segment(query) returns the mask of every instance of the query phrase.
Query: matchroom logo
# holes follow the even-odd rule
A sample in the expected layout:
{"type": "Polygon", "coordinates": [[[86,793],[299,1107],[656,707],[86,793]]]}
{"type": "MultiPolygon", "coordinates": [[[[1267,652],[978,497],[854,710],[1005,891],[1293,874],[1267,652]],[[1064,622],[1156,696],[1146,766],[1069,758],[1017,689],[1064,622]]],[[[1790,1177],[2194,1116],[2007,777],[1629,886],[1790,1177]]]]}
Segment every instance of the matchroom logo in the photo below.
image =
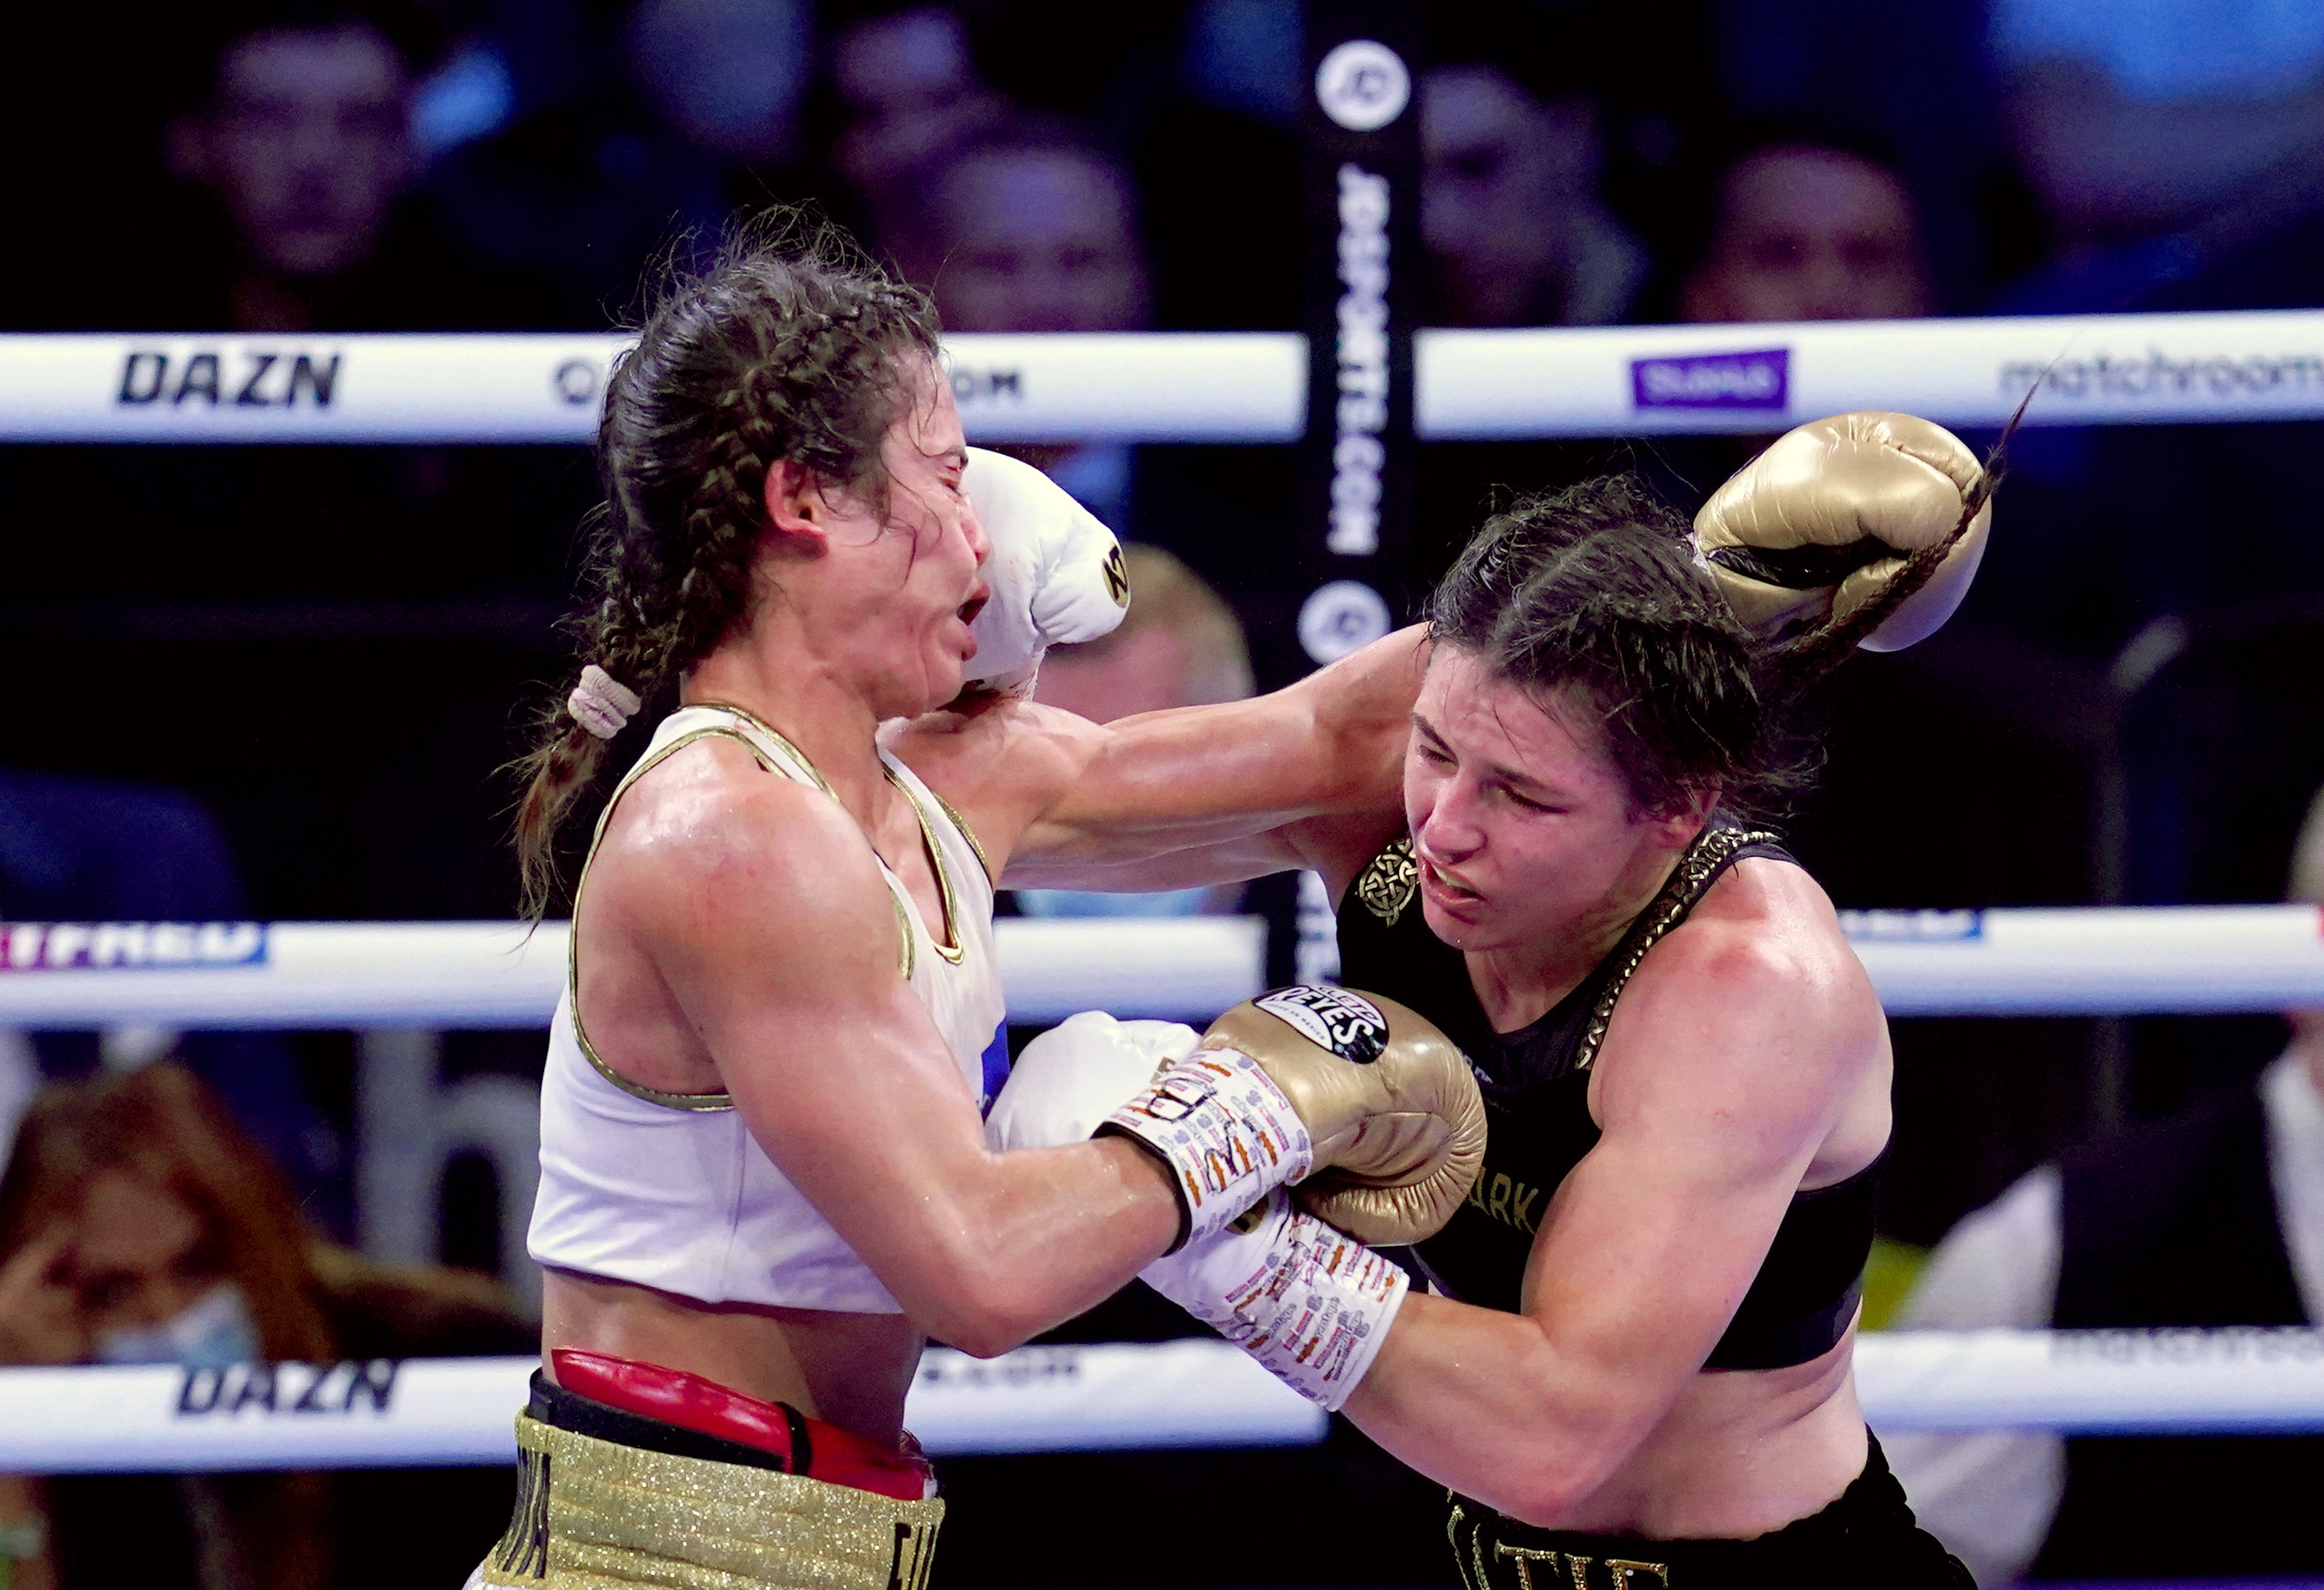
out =
{"type": "Polygon", "coordinates": [[[1788,406],[1788,348],[1779,348],[1713,354],[1635,359],[1630,364],[1635,409],[1704,409],[1783,412],[1788,406]]]}

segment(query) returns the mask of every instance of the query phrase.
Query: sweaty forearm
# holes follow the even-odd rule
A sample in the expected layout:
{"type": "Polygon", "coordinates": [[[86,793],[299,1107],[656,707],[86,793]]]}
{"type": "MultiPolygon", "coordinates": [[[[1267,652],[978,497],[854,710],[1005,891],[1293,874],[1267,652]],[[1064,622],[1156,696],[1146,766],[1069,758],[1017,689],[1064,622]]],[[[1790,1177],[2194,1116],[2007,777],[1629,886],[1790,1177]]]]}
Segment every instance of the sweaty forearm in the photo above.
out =
{"type": "Polygon", "coordinates": [[[906,1304],[929,1334],[978,1356],[999,1354],[1086,1310],[1123,1287],[1176,1239],[1182,1225],[1178,1199],[1155,1156],[1125,1139],[1107,1138],[1056,1148],[990,1154],[980,1168],[977,1181],[922,1258],[929,1262],[920,1302],[906,1304]]]}
{"type": "MultiPolygon", "coordinates": [[[[1413,629],[1387,638],[1282,691],[1255,700],[1145,714],[1105,726],[1100,744],[1059,796],[1028,829],[1010,864],[1010,881],[1038,869],[1047,877],[1075,866],[1118,867],[1171,854],[1254,840],[1309,818],[1400,810],[1400,763],[1422,670],[1423,639],[1413,629]]],[[[1286,843],[1273,866],[1298,864],[1286,843]]]]}
{"type": "Polygon", "coordinates": [[[1372,1365],[1342,1411],[1380,1446],[1427,1477],[1528,1522],[1554,1528],[1624,1461],[1651,1427],[1652,1411],[1641,1407],[1637,1384],[1582,1354],[1560,1351],[1542,1325],[1529,1318],[1424,1295],[1408,1298],[1372,1365]]]}

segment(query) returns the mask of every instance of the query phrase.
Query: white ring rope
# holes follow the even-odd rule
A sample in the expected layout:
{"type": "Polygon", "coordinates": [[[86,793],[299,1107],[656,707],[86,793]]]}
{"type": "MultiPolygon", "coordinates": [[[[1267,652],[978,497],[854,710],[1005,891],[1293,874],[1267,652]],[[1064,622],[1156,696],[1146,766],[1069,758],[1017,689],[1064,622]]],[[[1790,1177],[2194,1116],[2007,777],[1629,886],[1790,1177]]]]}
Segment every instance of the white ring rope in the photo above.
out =
{"type": "MultiPolygon", "coordinates": [[[[69,1028],[143,1024],[198,1028],[532,1027],[546,1025],[565,976],[566,925],[550,923],[530,936],[517,924],[0,924],[0,1028],[69,1028]]],[[[1849,913],[1843,922],[1891,1015],[2071,1015],[2268,1011],[2324,1005],[2324,922],[2312,905],[1849,913]]],[[[1041,1025],[1093,1006],[1127,1016],[1204,1019],[1259,991],[1265,978],[1264,924],[1256,917],[1003,920],[996,925],[1011,1020],[1041,1025]]]]}
{"type": "MultiPolygon", "coordinates": [[[[143,1024],[214,1029],[372,1027],[483,1028],[546,1026],[566,978],[568,926],[550,922],[530,934],[518,923],[355,924],[340,923],[72,924],[0,923],[0,1028],[50,1029],[143,1024]]],[[[1262,990],[1266,924],[1256,916],[1175,919],[1003,919],[996,924],[1000,965],[1013,1022],[1044,1025],[1099,1004],[1119,1016],[1204,1019],[1262,990]]]]}
{"type": "MultiPolygon", "coordinates": [[[[295,1467],[493,1465],[513,1461],[512,1420],[537,1359],[510,1357],[190,1370],[171,1367],[0,1369],[0,1473],[185,1472],[295,1467]]],[[[2324,1429],[2324,1332],[2257,1328],[2149,1332],[1912,1332],[1864,1335],[1855,1347],[1857,1386],[1869,1422],[1882,1433],[2017,1429],[2073,1434],[2290,1433],[2324,1429]]],[[[1213,1340],[1027,1348],[985,1363],[932,1348],[907,1402],[907,1421],[933,1455],[1300,1444],[1323,1438],[1325,1417],[1237,1349],[1213,1340]]]]}
{"type": "MultiPolygon", "coordinates": [[[[1997,426],[2038,382],[2029,424],[2255,420],[2324,417],[2324,310],[2236,312],[1691,326],[1420,331],[1416,339],[1416,426],[1423,440],[1778,430],[1801,420],[1858,408],[1901,409],[1958,426],[1997,426]]],[[[608,363],[622,344],[617,336],[530,334],[280,335],[0,335],[0,441],[586,443],[593,435],[608,363]]],[[[946,340],[954,384],[972,437],[979,441],[1296,441],[1305,427],[1306,354],[1302,335],[1273,333],[967,335],[946,340]]]]}

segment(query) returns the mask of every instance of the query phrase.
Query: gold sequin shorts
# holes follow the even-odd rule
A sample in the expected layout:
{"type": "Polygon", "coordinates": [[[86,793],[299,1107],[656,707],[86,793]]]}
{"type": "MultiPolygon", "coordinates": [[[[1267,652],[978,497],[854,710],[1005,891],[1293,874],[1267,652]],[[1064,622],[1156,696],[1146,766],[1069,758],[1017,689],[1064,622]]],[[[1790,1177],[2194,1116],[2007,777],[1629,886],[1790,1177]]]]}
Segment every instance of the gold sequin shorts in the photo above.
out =
{"type": "Polygon", "coordinates": [[[815,1479],[740,1465],[663,1454],[568,1431],[521,1414],[516,1424],[521,1463],[518,1500],[511,1528],[481,1567],[480,1583],[508,1590],[925,1590],[945,1504],[940,1499],[906,1502],[815,1479]]]}

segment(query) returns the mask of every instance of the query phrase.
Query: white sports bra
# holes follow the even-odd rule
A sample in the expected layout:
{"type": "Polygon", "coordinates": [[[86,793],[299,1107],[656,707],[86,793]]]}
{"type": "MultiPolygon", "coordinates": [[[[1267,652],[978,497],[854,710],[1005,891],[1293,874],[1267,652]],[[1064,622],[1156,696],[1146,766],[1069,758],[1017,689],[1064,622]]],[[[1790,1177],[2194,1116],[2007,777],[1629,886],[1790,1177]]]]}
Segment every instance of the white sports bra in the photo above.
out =
{"type": "MultiPolygon", "coordinates": [[[[541,1098],[540,1182],[528,1241],[531,1258],[544,1265],[635,1282],[700,1300],[879,1313],[902,1311],[885,1287],[759,1145],[725,1094],[666,1094],[622,1079],[593,1052],[575,1014],[579,945],[576,933],[566,987],[553,1019],[541,1098]]],[[[887,776],[914,805],[940,887],[947,942],[932,934],[903,883],[882,863],[902,937],[901,968],[959,1064],[967,1098],[977,1100],[985,1089],[987,1052],[1003,1041],[1005,1008],[994,955],[991,882],[980,850],[958,814],[883,749],[887,776]]],[[[670,714],[607,804],[605,816],[641,775],[695,740],[715,735],[742,741],[767,771],[830,791],[802,753],[771,728],[738,708],[700,703],[670,714]]]]}

